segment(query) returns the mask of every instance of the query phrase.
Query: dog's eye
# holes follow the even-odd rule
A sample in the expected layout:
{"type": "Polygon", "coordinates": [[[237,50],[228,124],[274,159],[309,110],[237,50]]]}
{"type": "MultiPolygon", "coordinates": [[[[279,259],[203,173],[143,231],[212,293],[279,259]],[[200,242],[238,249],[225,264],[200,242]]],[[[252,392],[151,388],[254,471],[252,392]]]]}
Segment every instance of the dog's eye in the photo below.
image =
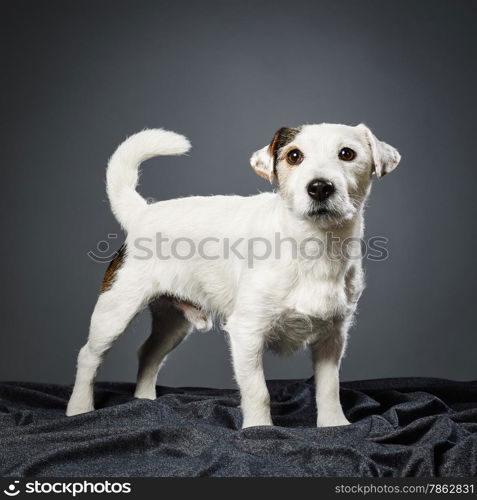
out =
{"type": "Polygon", "coordinates": [[[290,165],[297,165],[301,163],[303,161],[304,157],[302,152],[298,149],[294,149],[290,151],[289,151],[287,155],[287,160],[290,165]]]}
{"type": "Polygon", "coordinates": [[[350,148],[346,147],[345,147],[340,150],[338,155],[339,159],[343,160],[344,161],[352,161],[356,156],[356,152],[350,148]]]}

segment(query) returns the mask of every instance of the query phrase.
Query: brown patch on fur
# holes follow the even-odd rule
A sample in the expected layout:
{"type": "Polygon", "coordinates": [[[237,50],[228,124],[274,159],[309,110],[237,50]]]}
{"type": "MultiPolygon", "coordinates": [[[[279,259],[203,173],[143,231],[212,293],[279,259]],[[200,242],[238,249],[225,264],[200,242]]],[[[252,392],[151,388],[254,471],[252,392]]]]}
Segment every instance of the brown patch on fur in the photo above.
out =
{"type": "Polygon", "coordinates": [[[103,293],[111,288],[115,278],[117,272],[121,267],[124,261],[126,250],[126,246],[124,243],[116,252],[107,269],[102,282],[100,290],[100,293],[103,293]]]}
{"type": "Polygon", "coordinates": [[[289,143],[293,141],[298,133],[300,132],[300,128],[297,127],[293,128],[285,127],[281,127],[275,134],[269,146],[269,152],[273,159],[273,169],[275,176],[277,176],[276,169],[276,165],[278,161],[278,151],[289,143]]]}

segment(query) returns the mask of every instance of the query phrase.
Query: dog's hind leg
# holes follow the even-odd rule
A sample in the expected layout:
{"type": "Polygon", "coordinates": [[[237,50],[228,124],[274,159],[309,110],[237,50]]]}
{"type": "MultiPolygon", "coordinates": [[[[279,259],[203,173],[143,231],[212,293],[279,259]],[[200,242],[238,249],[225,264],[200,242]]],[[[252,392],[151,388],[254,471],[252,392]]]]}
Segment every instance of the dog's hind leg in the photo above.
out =
{"type": "Polygon", "coordinates": [[[138,279],[134,272],[124,268],[119,271],[114,282],[100,294],[91,318],[89,340],[79,352],[75,385],[69,401],[66,414],[70,416],[88,412],[94,410],[93,393],[94,380],[98,369],[106,352],[125,329],[131,320],[142,308],[146,299],[146,293],[142,284],[138,279]]]}
{"type": "Polygon", "coordinates": [[[135,395],[138,398],[155,400],[156,396],[156,381],[159,370],[166,357],[192,330],[192,324],[186,317],[183,311],[177,307],[176,303],[166,298],[162,297],[157,299],[149,305],[152,316],[152,331],[149,337],[140,348],[138,353],[139,357],[139,365],[135,395]]]}

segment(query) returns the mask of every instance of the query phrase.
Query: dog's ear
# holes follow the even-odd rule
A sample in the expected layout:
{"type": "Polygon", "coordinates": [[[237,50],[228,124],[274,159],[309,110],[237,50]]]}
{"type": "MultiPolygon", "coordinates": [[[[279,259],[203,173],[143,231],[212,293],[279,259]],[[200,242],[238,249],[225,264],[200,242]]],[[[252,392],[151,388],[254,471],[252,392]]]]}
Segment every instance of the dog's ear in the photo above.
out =
{"type": "Polygon", "coordinates": [[[277,159],[278,150],[289,142],[294,139],[299,130],[298,128],[281,127],[275,134],[270,144],[255,152],[250,159],[251,166],[258,175],[272,182],[275,177],[275,166],[277,159]]]}
{"type": "Polygon", "coordinates": [[[274,177],[274,157],[270,154],[268,145],[263,148],[255,152],[252,156],[250,160],[251,165],[255,172],[260,176],[266,179],[270,182],[272,182],[274,177]]]}
{"type": "Polygon", "coordinates": [[[357,125],[363,132],[370,147],[375,171],[377,177],[380,178],[395,169],[400,162],[401,156],[395,148],[382,141],[378,140],[368,127],[363,124],[357,125]]]}

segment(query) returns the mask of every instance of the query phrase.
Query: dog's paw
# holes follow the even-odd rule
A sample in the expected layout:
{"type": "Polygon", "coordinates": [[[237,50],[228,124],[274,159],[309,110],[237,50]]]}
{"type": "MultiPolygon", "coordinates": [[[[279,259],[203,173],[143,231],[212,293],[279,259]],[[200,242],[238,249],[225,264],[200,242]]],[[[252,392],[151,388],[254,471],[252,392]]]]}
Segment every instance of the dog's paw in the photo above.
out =
{"type": "Polygon", "coordinates": [[[92,406],[83,407],[81,406],[73,406],[68,405],[66,412],[66,416],[70,417],[94,411],[94,407],[92,406]]]}
{"type": "Polygon", "coordinates": [[[155,389],[137,389],[134,395],[135,398],[139,399],[156,400],[157,397],[155,389]]]}
{"type": "Polygon", "coordinates": [[[272,420],[271,419],[267,419],[265,420],[244,420],[243,424],[242,425],[242,429],[251,428],[249,427],[268,426],[273,426],[272,420]]]}
{"type": "Polygon", "coordinates": [[[318,427],[328,427],[343,426],[350,425],[350,423],[341,411],[340,413],[323,415],[318,415],[317,424],[318,427]]]}

